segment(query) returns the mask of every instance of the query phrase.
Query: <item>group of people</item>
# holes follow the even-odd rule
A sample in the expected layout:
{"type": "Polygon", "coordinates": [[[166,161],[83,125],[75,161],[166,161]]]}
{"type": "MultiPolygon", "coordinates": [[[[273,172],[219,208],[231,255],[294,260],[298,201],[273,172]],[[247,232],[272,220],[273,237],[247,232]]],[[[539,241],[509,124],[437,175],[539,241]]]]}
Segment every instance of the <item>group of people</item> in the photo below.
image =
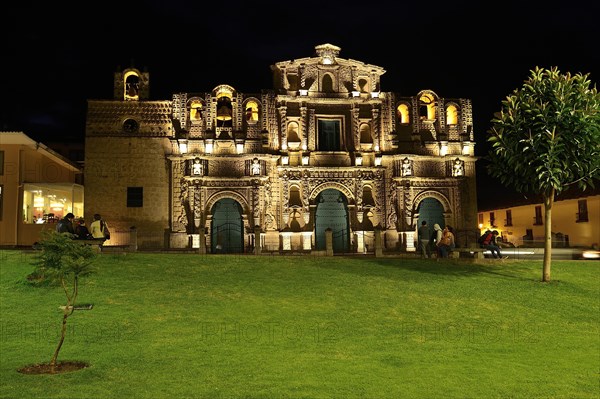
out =
{"type": "Polygon", "coordinates": [[[109,239],[108,227],[99,213],[94,215],[94,220],[91,224],[89,230],[87,227],[83,218],[78,219],[75,223],[75,217],[73,213],[69,212],[57,223],[56,230],[59,233],[69,233],[73,235],[75,239],[109,239]]]}
{"type": "MultiPolygon", "coordinates": [[[[431,231],[426,221],[422,221],[418,231],[418,241],[419,249],[423,258],[431,258],[435,252],[437,258],[448,258],[450,253],[456,246],[454,232],[452,226],[446,226],[443,230],[437,222],[433,227],[433,231],[431,231]]],[[[499,234],[497,230],[487,230],[478,240],[480,247],[489,250],[494,258],[499,259],[508,257],[502,256],[500,248],[497,243],[496,239],[499,234]]]]}
{"type": "Polygon", "coordinates": [[[429,227],[426,221],[422,221],[421,225],[418,230],[418,241],[422,258],[431,258],[435,252],[437,258],[448,258],[451,251],[456,247],[455,240],[454,231],[451,226],[446,226],[443,230],[437,222],[433,227],[433,232],[429,227]]]}

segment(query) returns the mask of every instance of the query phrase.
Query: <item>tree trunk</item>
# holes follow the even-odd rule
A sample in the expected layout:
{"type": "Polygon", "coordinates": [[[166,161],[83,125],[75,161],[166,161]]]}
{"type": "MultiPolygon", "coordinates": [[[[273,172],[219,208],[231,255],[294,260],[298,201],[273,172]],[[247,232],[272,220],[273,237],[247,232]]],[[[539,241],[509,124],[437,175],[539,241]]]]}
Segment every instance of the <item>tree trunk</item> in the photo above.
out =
{"type": "Polygon", "coordinates": [[[75,275],[74,280],[73,295],[70,297],[67,292],[64,280],[61,282],[65,291],[67,298],[67,303],[64,310],[61,331],[61,337],[51,360],[50,364],[53,372],[56,365],[58,356],[65,339],[67,327],[67,320],[70,315],[74,312],[75,306],[75,301],[78,291],[78,279],[75,275]]]}
{"type": "Polygon", "coordinates": [[[543,266],[543,271],[542,282],[549,282],[551,279],[551,266],[552,244],[552,237],[551,224],[552,220],[551,216],[554,199],[555,190],[552,188],[547,196],[544,197],[545,217],[545,224],[544,228],[545,234],[543,266]]]}
{"type": "Polygon", "coordinates": [[[51,361],[50,364],[53,370],[56,365],[59,352],[65,339],[66,333],[67,318],[69,317],[69,303],[68,301],[67,305],[64,310],[62,325],[61,332],[61,337],[59,341],[58,345],[54,353],[51,361]]]}

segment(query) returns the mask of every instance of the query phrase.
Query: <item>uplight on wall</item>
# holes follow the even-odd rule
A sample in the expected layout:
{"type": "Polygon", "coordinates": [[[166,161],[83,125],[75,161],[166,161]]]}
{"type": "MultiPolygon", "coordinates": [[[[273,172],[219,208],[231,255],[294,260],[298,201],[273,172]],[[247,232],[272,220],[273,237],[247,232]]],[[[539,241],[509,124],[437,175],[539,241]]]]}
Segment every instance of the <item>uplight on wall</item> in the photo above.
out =
{"type": "Polygon", "coordinates": [[[375,157],[375,166],[381,166],[382,162],[382,158],[381,154],[377,154],[375,157]]]}
{"type": "Polygon", "coordinates": [[[244,152],[244,144],[242,143],[237,143],[236,146],[236,150],[238,154],[243,154],[244,152]]]}
{"type": "Polygon", "coordinates": [[[285,155],[281,157],[281,161],[282,165],[289,165],[289,156],[285,155]]]}
{"type": "Polygon", "coordinates": [[[380,147],[379,144],[375,144],[374,149],[375,152],[379,152],[380,151],[380,147]]]}
{"type": "Polygon", "coordinates": [[[186,154],[188,151],[188,144],[187,139],[179,139],[178,142],[179,152],[182,154],[186,154]]]}
{"type": "Polygon", "coordinates": [[[307,149],[307,144],[305,143],[303,143],[301,148],[302,148],[303,151],[306,151],[307,149]]]}
{"type": "Polygon", "coordinates": [[[352,97],[359,97],[360,95],[360,91],[352,91],[351,94],[352,92],[352,97]]]}
{"type": "Polygon", "coordinates": [[[306,89],[300,89],[299,92],[301,96],[307,96],[308,94],[308,90],[306,89]]]}
{"type": "Polygon", "coordinates": [[[303,155],[302,158],[302,165],[309,165],[309,156],[307,155],[303,155]]]}
{"type": "Polygon", "coordinates": [[[470,147],[469,143],[465,142],[463,144],[462,150],[462,154],[465,155],[469,155],[470,153],[470,147]]]}
{"type": "Polygon", "coordinates": [[[208,154],[212,154],[213,152],[213,141],[211,140],[206,140],[205,145],[205,153],[208,154]]]}
{"type": "Polygon", "coordinates": [[[371,97],[374,98],[379,98],[379,94],[381,93],[378,92],[371,92],[371,97]]]}
{"type": "Polygon", "coordinates": [[[358,166],[362,166],[363,160],[362,156],[361,154],[357,154],[355,158],[355,165],[358,166]]]}
{"type": "Polygon", "coordinates": [[[446,142],[440,142],[440,156],[444,156],[447,155],[448,151],[448,143],[446,142]]]}

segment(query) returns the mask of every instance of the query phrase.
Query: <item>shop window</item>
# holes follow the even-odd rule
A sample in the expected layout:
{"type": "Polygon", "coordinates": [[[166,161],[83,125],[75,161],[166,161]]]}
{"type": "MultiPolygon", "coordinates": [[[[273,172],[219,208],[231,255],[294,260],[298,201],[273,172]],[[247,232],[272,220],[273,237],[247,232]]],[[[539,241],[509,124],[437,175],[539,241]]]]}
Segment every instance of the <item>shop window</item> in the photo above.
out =
{"type": "Polygon", "coordinates": [[[46,183],[27,183],[23,185],[22,218],[23,223],[34,223],[39,224],[56,222],[66,214],[70,212],[74,214],[76,218],[83,216],[84,202],[83,204],[84,192],[83,186],[76,184],[46,183]]]}
{"type": "Polygon", "coordinates": [[[143,187],[128,187],[127,190],[127,207],[143,207],[143,187]]]}

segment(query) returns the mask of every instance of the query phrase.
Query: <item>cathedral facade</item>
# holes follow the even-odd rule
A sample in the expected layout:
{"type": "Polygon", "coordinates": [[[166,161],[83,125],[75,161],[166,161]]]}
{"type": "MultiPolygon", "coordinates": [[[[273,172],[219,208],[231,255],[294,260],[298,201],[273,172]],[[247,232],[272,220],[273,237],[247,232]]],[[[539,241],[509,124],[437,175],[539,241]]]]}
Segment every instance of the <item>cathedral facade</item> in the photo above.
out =
{"type": "Polygon", "coordinates": [[[217,85],[212,91],[175,93],[170,100],[150,101],[150,75],[132,67],[115,73],[113,100],[88,100],[84,171],[86,219],[97,212],[118,232],[136,228],[139,248],[195,248],[208,253],[241,253],[254,251],[257,245],[264,252],[316,252],[325,250],[328,233],[335,253],[366,253],[372,251],[377,235],[385,252],[415,251],[416,230],[422,220],[454,227],[459,245],[473,242],[478,234],[472,106],[469,99],[440,97],[432,90],[423,90],[410,97],[381,89],[380,78],[386,72],[382,67],[339,57],[341,48],[330,44],[316,45],[314,56],[272,64],[274,88],[245,94],[226,84],[217,85]]]}

